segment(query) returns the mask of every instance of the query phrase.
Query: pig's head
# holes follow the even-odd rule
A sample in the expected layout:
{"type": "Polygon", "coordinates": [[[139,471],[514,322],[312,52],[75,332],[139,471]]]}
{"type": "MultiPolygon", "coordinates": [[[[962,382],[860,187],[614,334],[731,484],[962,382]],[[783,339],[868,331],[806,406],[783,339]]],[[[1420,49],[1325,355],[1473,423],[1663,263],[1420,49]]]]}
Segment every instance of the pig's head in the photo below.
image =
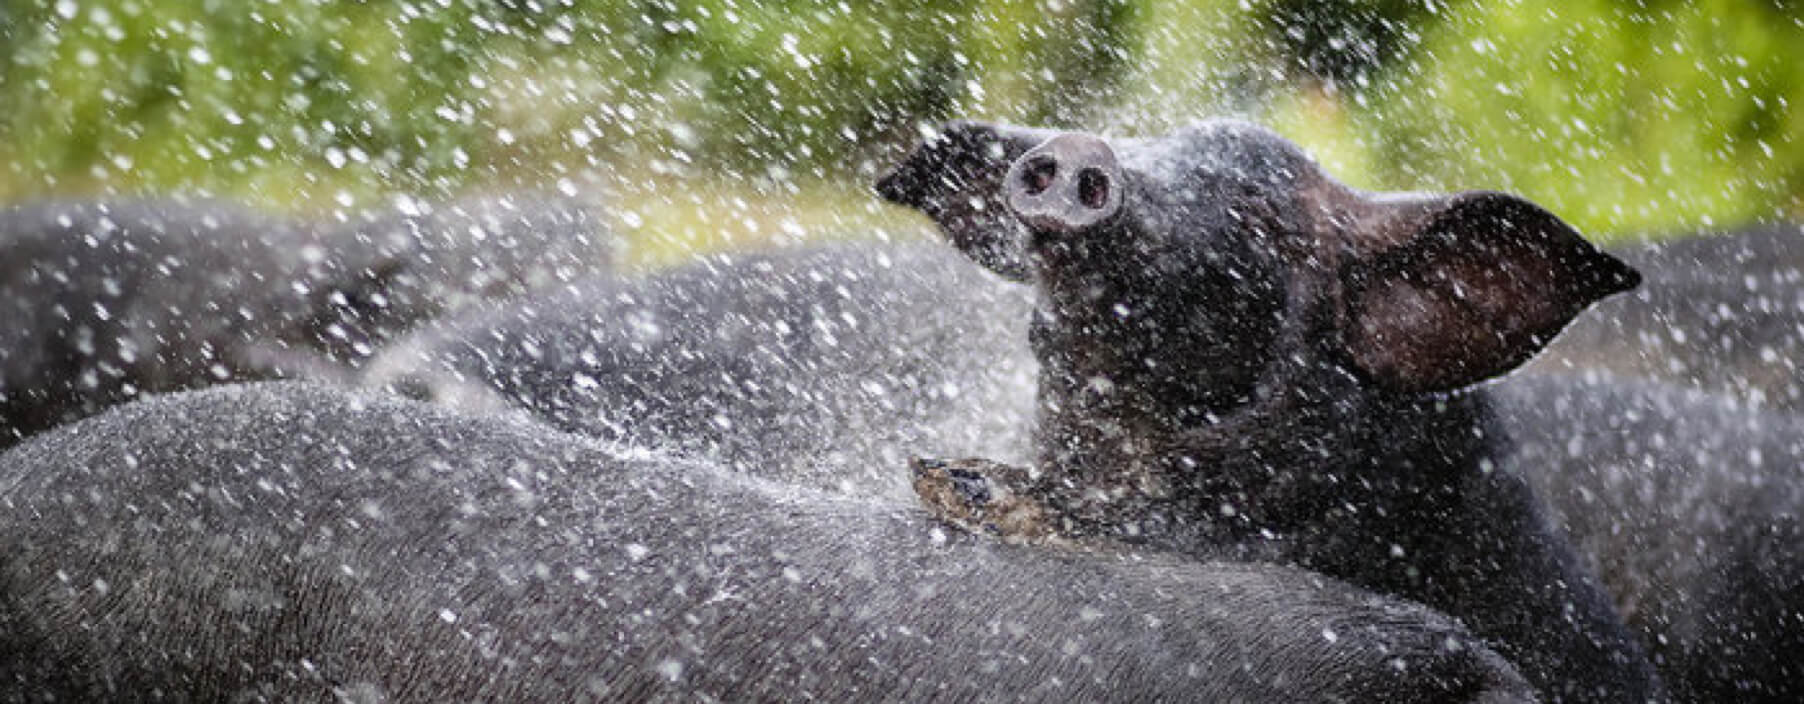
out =
{"type": "Polygon", "coordinates": [[[1561,220],[1525,200],[1491,191],[1438,195],[1364,193],[1334,181],[1292,143],[1262,128],[1236,121],[1213,121],[1158,139],[1118,139],[978,123],[949,123],[878,184],[880,195],[933,217],[956,246],[1003,277],[1034,283],[1042,293],[1035,343],[1042,361],[1080,390],[1143,396],[1121,402],[1174,416],[1227,413],[1278,387],[1299,387],[1298,365],[1345,376],[1375,393],[1412,395],[1456,390],[1508,371],[1526,361],[1587,305],[1638,284],[1637,272],[1593,247],[1561,220]]]}

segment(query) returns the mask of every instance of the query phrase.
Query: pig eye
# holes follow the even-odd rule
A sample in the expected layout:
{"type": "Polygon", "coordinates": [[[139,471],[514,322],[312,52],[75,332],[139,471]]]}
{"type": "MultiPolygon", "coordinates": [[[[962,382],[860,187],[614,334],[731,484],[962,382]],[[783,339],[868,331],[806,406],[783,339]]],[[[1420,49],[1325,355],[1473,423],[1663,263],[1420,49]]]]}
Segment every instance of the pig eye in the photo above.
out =
{"type": "Polygon", "coordinates": [[[1038,158],[1029,163],[1022,173],[1022,184],[1028,195],[1037,195],[1043,192],[1050,186],[1056,175],[1057,169],[1056,162],[1050,158],[1038,158]]]}
{"type": "Polygon", "coordinates": [[[1100,170],[1093,168],[1087,168],[1080,171],[1078,175],[1078,195],[1082,204],[1092,209],[1101,209],[1107,205],[1110,193],[1110,185],[1107,176],[1100,170]]]}

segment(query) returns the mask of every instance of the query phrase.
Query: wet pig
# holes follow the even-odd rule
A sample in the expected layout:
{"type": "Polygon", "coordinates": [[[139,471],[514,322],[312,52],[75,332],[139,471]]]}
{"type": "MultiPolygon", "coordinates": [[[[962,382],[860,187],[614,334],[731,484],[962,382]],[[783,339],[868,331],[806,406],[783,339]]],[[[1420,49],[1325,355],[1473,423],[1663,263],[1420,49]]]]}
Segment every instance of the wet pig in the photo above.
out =
{"type": "Polygon", "coordinates": [[[342,378],[391,336],[479,297],[516,294],[533,282],[554,280],[607,267],[595,216],[575,202],[512,196],[473,198],[328,225],[266,215],[219,201],[145,200],[35,203],[0,211],[0,311],[9,323],[0,330],[0,445],[143,394],[242,380],[300,376],[342,378]]]}
{"type": "MultiPolygon", "coordinates": [[[[986,474],[982,464],[959,466],[958,486],[932,496],[979,504],[1003,493],[1040,511],[1049,533],[1077,541],[1122,541],[1195,555],[1294,564],[1446,611],[1492,642],[1549,698],[1558,701],[1647,701],[1664,695],[1643,649],[1520,476],[1502,468],[1507,446],[1481,383],[1521,365],[1592,302],[1637,285],[1635,270],[1594,248],[1557,217],[1517,197],[1487,191],[1448,195],[1364,193],[1337,183],[1291,143],[1262,128],[1236,121],[1212,121],[1156,139],[1120,139],[979,123],[949,123],[877,185],[881,196],[931,215],[954,244],[997,274],[1030,283],[1037,297],[1029,338],[1039,365],[1035,460],[1025,471],[986,474]]],[[[941,506],[950,515],[972,515],[971,506],[941,506]]]]}

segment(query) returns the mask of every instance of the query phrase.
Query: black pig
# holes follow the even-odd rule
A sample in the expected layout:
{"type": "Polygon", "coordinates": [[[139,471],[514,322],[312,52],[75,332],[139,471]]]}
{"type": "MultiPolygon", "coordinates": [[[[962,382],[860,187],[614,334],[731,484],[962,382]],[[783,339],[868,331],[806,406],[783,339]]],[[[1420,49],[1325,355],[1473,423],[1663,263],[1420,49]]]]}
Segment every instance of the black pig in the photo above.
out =
{"type": "MultiPolygon", "coordinates": [[[[971,123],[950,124],[877,185],[880,195],[933,216],[957,245],[1000,274],[1032,282],[1039,299],[1029,335],[1040,365],[1036,464],[1009,493],[1035,501],[1061,536],[1126,540],[1196,554],[1296,564],[1445,610],[1497,645],[1545,695],[1560,701],[1644,701],[1663,697],[1662,688],[1639,644],[1561,535],[1550,529],[1523,479],[1499,468],[1505,454],[1485,391],[1467,388],[1522,364],[1588,304],[1639,282],[1633,269],[1593,248],[1560,220],[1524,200],[1476,191],[1448,196],[1366,194],[1337,183],[1291,143],[1252,124],[1217,120],[1159,139],[1125,140],[971,123]]],[[[979,503],[991,493],[969,490],[962,495],[979,503]]]]}
{"type": "Polygon", "coordinates": [[[0,701],[238,700],[323,701],[949,700],[1526,702],[1533,692],[1506,662],[1440,614],[1293,569],[1118,553],[1077,555],[1010,547],[943,531],[907,504],[847,499],[637,451],[626,453],[542,426],[285,383],[227,387],[147,399],[34,438],[0,459],[0,701]]]}
{"type": "Polygon", "coordinates": [[[353,278],[338,270],[313,232],[296,222],[257,214],[218,202],[126,201],[111,203],[56,202],[14,207],[0,215],[0,301],[7,324],[0,327],[0,448],[33,433],[148,392],[210,384],[244,376],[258,376],[307,342],[317,302],[336,278],[353,278]]]}
{"type": "Polygon", "coordinates": [[[475,297],[514,294],[532,283],[593,271],[606,265],[593,216],[572,201],[499,197],[456,201],[423,211],[357,218],[330,227],[258,214],[217,201],[58,202],[19,206],[0,212],[0,350],[0,445],[145,393],[199,387],[224,381],[292,376],[348,377],[353,366],[389,337],[475,297]]]}

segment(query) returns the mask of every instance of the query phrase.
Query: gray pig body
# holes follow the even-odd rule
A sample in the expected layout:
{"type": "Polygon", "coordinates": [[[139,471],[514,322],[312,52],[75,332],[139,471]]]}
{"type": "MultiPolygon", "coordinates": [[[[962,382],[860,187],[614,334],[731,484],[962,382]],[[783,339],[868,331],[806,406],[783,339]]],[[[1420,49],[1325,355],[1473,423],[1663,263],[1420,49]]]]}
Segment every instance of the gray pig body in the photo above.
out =
{"type": "Polygon", "coordinates": [[[1804,698],[1804,523],[1804,421],[1789,415],[1751,409],[1724,397],[1675,386],[1592,373],[1588,375],[1518,375],[1495,388],[1500,420],[1512,430],[1513,462],[1551,507],[1550,516],[1572,536],[1654,656],[1677,696],[1683,701],[1798,701],[1804,698]]]}
{"type": "Polygon", "coordinates": [[[13,208],[0,217],[0,305],[6,308],[0,344],[0,448],[26,435],[94,412],[137,395],[273,374],[274,360],[296,347],[308,347],[316,295],[342,274],[328,260],[316,234],[287,220],[263,216],[216,202],[130,201],[114,203],[50,203],[13,208]]]}
{"type": "Polygon", "coordinates": [[[333,228],[262,215],[214,201],[55,202],[14,207],[0,214],[0,302],[8,324],[0,332],[0,445],[145,393],[192,388],[234,380],[303,376],[342,377],[387,338],[475,297],[515,294],[532,282],[603,268],[593,216],[573,202],[492,198],[446,203],[427,213],[360,217],[333,228]]]}
{"type": "Polygon", "coordinates": [[[1647,286],[1601,304],[1552,344],[1545,356],[1497,388],[1501,415],[1513,438],[1517,463],[1591,562],[1681,700],[1793,702],[1804,695],[1804,549],[1804,423],[1791,414],[1804,407],[1804,272],[1804,235],[1796,225],[1766,225],[1615,250],[1647,276],[1647,286]]]}
{"type": "Polygon", "coordinates": [[[489,301],[513,298],[531,291],[549,290],[583,278],[611,272],[617,241],[610,235],[600,214],[577,198],[532,193],[472,196],[442,203],[411,203],[405,208],[364,211],[330,227],[324,238],[333,250],[356,261],[369,261],[361,287],[344,290],[343,299],[355,315],[339,316],[346,332],[337,336],[335,354],[361,365],[374,351],[427,321],[489,301]]]}
{"type": "Polygon", "coordinates": [[[761,476],[864,495],[908,498],[905,465],[912,453],[961,453],[1020,458],[1029,452],[1024,420],[1031,416],[1032,398],[1018,392],[1032,384],[1032,366],[995,363],[1021,345],[1031,301],[1023,289],[1005,286],[943,247],[844,245],[814,249],[718,255],[640,280],[590,279],[562,290],[445,319],[395,345],[368,364],[363,382],[463,406],[520,409],[561,429],[595,437],[685,450],[761,476]]]}
{"type": "Polygon", "coordinates": [[[913,506],[824,494],[699,464],[622,450],[531,424],[286,383],[221,388],[144,400],[34,438],[0,457],[0,701],[91,700],[609,701],[678,698],[744,699],[1247,701],[1529,702],[1533,696],[1511,667],[1442,615],[1296,570],[1138,555],[1049,553],[946,532],[913,506]]]}

